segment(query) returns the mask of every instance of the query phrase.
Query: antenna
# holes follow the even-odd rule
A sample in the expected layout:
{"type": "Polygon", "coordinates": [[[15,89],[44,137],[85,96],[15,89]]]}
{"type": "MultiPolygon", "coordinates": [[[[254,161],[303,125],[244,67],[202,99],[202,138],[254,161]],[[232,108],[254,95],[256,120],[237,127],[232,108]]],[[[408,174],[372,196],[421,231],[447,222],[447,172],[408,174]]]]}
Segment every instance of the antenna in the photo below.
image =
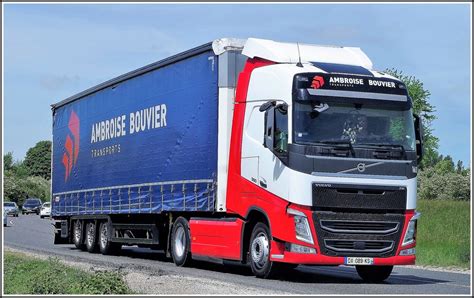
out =
{"type": "Polygon", "coordinates": [[[295,65],[298,67],[303,67],[302,63],[301,62],[301,58],[299,44],[297,41],[296,45],[297,45],[298,54],[298,58],[299,60],[297,64],[295,65]]]}

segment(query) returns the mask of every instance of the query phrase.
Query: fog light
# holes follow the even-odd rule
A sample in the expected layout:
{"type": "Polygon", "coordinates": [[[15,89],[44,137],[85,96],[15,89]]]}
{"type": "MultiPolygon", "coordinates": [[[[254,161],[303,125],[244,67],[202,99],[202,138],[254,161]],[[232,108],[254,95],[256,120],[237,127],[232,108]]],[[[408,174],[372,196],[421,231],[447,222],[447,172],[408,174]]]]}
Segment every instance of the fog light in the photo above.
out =
{"type": "Polygon", "coordinates": [[[290,243],[287,248],[290,252],[306,254],[316,254],[316,249],[309,247],[304,246],[296,244],[290,243]]]}
{"type": "Polygon", "coordinates": [[[409,249],[405,249],[401,251],[400,251],[399,255],[402,256],[414,255],[416,254],[416,250],[415,248],[411,248],[409,249]]]}

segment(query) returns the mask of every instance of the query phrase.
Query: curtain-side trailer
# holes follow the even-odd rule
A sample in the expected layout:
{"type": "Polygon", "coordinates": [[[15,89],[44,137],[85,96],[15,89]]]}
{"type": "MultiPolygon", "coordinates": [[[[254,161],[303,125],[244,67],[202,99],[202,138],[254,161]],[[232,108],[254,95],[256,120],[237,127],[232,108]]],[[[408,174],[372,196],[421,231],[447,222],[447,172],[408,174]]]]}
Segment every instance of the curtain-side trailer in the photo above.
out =
{"type": "Polygon", "coordinates": [[[77,248],[107,254],[119,250],[122,245],[136,245],[162,250],[180,266],[189,264],[193,257],[240,261],[250,265],[255,276],[266,277],[301,264],[324,265],[355,265],[363,280],[378,282],[387,279],[394,265],[414,264],[416,239],[416,171],[422,152],[422,133],[420,120],[412,111],[412,102],[403,83],[395,78],[373,69],[371,60],[358,48],[321,46],[249,38],[245,40],[220,39],[135,70],[82,92],[53,105],[52,204],[56,244],[73,243],[77,248]]]}

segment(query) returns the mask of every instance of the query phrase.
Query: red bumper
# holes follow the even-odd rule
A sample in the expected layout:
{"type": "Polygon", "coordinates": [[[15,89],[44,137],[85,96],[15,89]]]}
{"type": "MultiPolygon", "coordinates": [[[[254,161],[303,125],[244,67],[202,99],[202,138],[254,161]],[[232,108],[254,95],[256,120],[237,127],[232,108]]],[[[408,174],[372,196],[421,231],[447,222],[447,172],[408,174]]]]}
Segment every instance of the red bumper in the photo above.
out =
{"type": "MultiPolygon", "coordinates": [[[[307,265],[345,265],[344,257],[334,257],[326,256],[318,254],[302,254],[285,251],[281,254],[276,254],[276,259],[272,253],[271,261],[307,265]]],[[[383,258],[374,258],[374,265],[411,265],[415,264],[416,255],[411,255],[409,256],[398,256],[383,258]]]]}

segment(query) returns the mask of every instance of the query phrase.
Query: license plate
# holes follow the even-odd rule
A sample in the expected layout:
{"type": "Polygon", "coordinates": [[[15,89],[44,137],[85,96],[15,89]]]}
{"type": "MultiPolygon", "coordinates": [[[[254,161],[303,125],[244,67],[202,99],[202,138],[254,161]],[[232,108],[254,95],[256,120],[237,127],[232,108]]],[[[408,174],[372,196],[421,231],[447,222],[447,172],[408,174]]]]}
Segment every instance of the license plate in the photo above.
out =
{"type": "Polygon", "coordinates": [[[348,265],[373,265],[374,261],[373,262],[373,258],[363,257],[345,257],[345,264],[348,265]]]}

